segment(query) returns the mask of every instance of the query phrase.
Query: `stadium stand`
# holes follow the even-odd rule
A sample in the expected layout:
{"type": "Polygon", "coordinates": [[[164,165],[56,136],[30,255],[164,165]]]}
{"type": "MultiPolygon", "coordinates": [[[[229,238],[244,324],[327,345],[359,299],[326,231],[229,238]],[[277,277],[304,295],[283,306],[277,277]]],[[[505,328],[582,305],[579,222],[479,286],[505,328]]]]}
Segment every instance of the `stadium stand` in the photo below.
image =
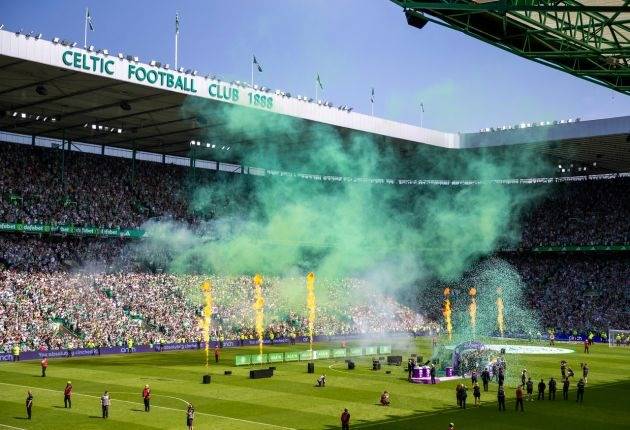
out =
{"type": "MultiPolygon", "coordinates": [[[[5,233],[0,235],[0,297],[0,346],[7,352],[17,341],[24,350],[42,348],[52,349],[84,346],[91,342],[101,346],[122,345],[131,337],[137,343],[191,341],[199,339],[199,300],[193,300],[203,278],[192,275],[178,276],[159,273],[161,268],[135,261],[127,246],[131,239],[5,233]]],[[[524,217],[521,249],[504,255],[518,270],[528,287],[528,305],[539,312],[545,326],[563,331],[606,330],[611,326],[628,326],[630,265],[626,254],[604,253],[587,256],[579,253],[545,254],[529,252],[529,248],[542,245],[606,245],[630,243],[627,220],[630,210],[628,196],[630,178],[550,184],[509,185],[549,187],[546,198],[524,217]]],[[[151,218],[166,217],[194,224],[199,220],[188,213],[184,191],[188,173],[185,167],[137,161],[132,175],[131,160],[74,152],[63,161],[55,150],[5,143],[0,144],[0,222],[71,224],[117,227],[138,227],[151,218]],[[61,161],[65,163],[65,178],[59,176],[61,161]]],[[[421,300],[414,311],[355,279],[329,281],[343,283],[343,288],[332,288],[328,291],[345,291],[349,297],[325,297],[318,310],[318,331],[325,334],[361,333],[375,329],[385,332],[423,332],[437,328],[438,307],[421,300]],[[366,292],[363,302],[348,300],[360,290],[366,292]]],[[[249,279],[217,277],[213,337],[254,336],[253,328],[243,323],[250,308],[241,304],[252,300],[249,279]]],[[[269,311],[265,336],[305,335],[307,329],[304,317],[295,313],[296,306],[279,300],[280,280],[271,278],[264,284],[269,311]]]]}

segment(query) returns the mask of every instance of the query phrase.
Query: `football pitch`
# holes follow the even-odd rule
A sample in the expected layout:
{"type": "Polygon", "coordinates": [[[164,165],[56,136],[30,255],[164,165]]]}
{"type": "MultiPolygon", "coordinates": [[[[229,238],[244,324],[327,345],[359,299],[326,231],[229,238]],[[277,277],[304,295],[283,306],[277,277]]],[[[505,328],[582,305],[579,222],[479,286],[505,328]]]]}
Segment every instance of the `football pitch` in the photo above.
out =
{"type": "MultiPolygon", "coordinates": [[[[566,359],[578,377],[582,375],[578,363],[588,361],[590,372],[583,404],[577,404],[575,391],[578,378],[572,379],[568,402],[562,400],[561,383],[555,400],[525,402],[525,413],[514,411],[515,385],[511,382],[506,385],[507,412],[498,412],[496,399],[497,385],[492,381],[489,392],[482,392],[480,408],[474,406],[471,385],[468,378],[468,408],[464,410],[457,407],[455,397],[456,380],[433,385],[409,384],[403,366],[383,366],[381,371],[371,371],[371,357],[356,359],[357,367],[350,371],[343,360],[319,360],[315,362],[315,374],[308,374],[305,362],[279,363],[272,379],[248,379],[250,367],[234,367],[235,354],[256,354],[256,347],[224,349],[219,364],[210,363],[212,382],[208,386],[201,383],[205,372],[203,351],[171,352],[121,355],[89,358],[52,359],[46,377],[41,377],[39,362],[0,363],[0,429],[185,429],[187,402],[192,403],[196,410],[195,429],[340,429],[339,417],[344,407],[351,412],[351,428],[392,429],[446,429],[451,421],[459,429],[630,429],[629,403],[630,395],[630,347],[610,348],[606,345],[594,345],[589,355],[583,354],[581,344],[558,344],[574,353],[546,355],[520,355],[513,361],[508,353],[507,364],[517,361],[519,367],[526,367],[536,382],[544,377],[546,383],[551,376],[560,379],[559,360],[566,359]],[[110,418],[102,420],[99,397],[106,389],[111,393],[110,418]],[[72,381],[74,388],[72,409],[64,409],[63,390],[67,381],[72,381]],[[144,412],[141,393],[145,383],[152,388],[151,412],[144,412]],[[24,404],[28,388],[34,395],[33,418],[27,421],[24,404]],[[390,392],[392,403],[389,407],[379,406],[379,396],[384,389],[390,392]],[[316,379],[323,372],[327,377],[326,388],[315,388],[316,379]],[[224,370],[231,370],[233,375],[224,375],[224,370]]],[[[407,358],[410,351],[430,357],[430,340],[422,338],[403,345],[393,343],[393,353],[407,358]]],[[[268,347],[266,351],[277,352],[304,350],[304,345],[268,347]]],[[[320,344],[316,347],[338,347],[338,344],[320,344]]]]}

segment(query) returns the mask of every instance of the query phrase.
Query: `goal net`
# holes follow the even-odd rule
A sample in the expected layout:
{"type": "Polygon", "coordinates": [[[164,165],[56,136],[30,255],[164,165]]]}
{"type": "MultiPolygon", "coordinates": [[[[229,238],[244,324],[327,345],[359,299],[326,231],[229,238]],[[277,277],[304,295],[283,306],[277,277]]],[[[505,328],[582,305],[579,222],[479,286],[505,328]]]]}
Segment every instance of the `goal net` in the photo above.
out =
{"type": "Polygon", "coordinates": [[[623,330],[609,329],[608,335],[608,339],[609,347],[626,346],[630,345],[630,330],[623,330]]]}

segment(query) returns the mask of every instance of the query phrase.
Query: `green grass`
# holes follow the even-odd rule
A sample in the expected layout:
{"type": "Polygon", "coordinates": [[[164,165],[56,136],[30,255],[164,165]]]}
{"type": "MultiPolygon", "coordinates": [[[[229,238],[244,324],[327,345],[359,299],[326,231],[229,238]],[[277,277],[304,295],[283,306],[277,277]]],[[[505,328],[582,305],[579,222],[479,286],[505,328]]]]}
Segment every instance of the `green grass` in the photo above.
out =
{"type": "MultiPolygon", "coordinates": [[[[595,345],[588,357],[581,353],[580,345],[560,345],[577,351],[571,354],[518,356],[518,366],[525,366],[535,378],[559,377],[559,361],[566,358],[578,374],[580,361],[588,361],[591,369],[584,404],[575,403],[575,381],[571,382],[570,401],[561,401],[561,392],[556,401],[525,402],[525,413],[514,412],[514,385],[507,386],[508,404],[506,413],[499,413],[496,404],[496,384],[491,384],[489,393],[482,393],[482,407],[470,406],[464,411],[455,406],[455,380],[433,386],[409,384],[402,368],[384,366],[380,373],[369,370],[369,358],[358,360],[355,371],[347,371],[343,361],[325,360],[316,362],[316,375],[307,374],[305,363],[278,364],[273,379],[248,380],[248,368],[234,368],[234,354],[255,353],[257,348],[225,349],[220,364],[211,364],[212,384],[200,384],[204,369],[202,352],[197,351],[123,355],[91,358],[51,359],[47,377],[42,379],[38,362],[0,363],[0,428],[37,429],[185,429],[185,402],[192,402],[197,409],[196,429],[330,429],[339,427],[339,415],[345,406],[351,411],[353,428],[394,429],[446,429],[449,422],[454,422],[457,429],[615,429],[630,428],[630,416],[626,408],[630,394],[630,349],[595,345]],[[109,389],[113,400],[108,421],[100,419],[99,395],[109,389]],[[62,391],[68,379],[74,384],[73,409],[64,409],[62,391]],[[141,393],[144,384],[149,384],[153,392],[151,413],[143,412],[141,393]],[[33,421],[25,420],[24,401],[28,387],[34,391],[33,421]],[[386,389],[391,393],[392,407],[378,406],[379,394],[386,389]],[[328,381],[326,388],[314,388],[317,373],[326,373],[328,381]],[[223,376],[223,370],[233,370],[233,376],[223,376]]],[[[394,353],[410,347],[427,357],[430,347],[428,340],[422,339],[411,345],[394,345],[394,353]]],[[[291,348],[276,346],[268,350],[285,351],[291,348]]],[[[469,390],[469,405],[474,400],[469,390]]]]}

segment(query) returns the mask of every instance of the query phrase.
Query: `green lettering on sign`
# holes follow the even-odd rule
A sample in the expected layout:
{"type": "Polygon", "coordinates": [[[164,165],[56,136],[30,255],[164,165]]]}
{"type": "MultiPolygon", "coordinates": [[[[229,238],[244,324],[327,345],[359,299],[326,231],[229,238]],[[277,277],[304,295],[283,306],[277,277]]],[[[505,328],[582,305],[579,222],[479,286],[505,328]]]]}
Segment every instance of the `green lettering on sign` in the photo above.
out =
{"type": "Polygon", "coordinates": [[[260,364],[267,363],[268,361],[268,354],[257,354],[255,355],[251,355],[251,364],[260,364]]]}
{"type": "Polygon", "coordinates": [[[365,350],[365,355],[376,355],[377,353],[377,347],[373,346],[371,347],[366,347],[365,350]]]}
{"type": "Polygon", "coordinates": [[[284,354],[282,353],[269,353],[268,356],[268,361],[271,363],[276,362],[280,362],[284,361],[284,354]]]}
{"type": "Polygon", "coordinates": [[[344,348],[333,349],[333,357],[336,358],[342,358],[347,356],[347,350],[344,348]]]}
{"type": "Polygon", "coordinates": [[[298,361],[299,359],[299,353],[297,352],[285,352],[284,355],[284,359],[286,362],[293,361],[298,361]]]}
{"type": "Polygon", "coordinates": [[[353,347],[355,348],[350,348],[349,351],[348,356],[352,356],[350,357],[357,356],[362,356],[363,354],[363,348],[359,347],[353,347]]]}
{"type": "Polygon", "coordinates": [[[247,365],[251,364],[251,356],[249,355],[236,355],[235,360],[235,364],[236,366],[247,365]]]}

